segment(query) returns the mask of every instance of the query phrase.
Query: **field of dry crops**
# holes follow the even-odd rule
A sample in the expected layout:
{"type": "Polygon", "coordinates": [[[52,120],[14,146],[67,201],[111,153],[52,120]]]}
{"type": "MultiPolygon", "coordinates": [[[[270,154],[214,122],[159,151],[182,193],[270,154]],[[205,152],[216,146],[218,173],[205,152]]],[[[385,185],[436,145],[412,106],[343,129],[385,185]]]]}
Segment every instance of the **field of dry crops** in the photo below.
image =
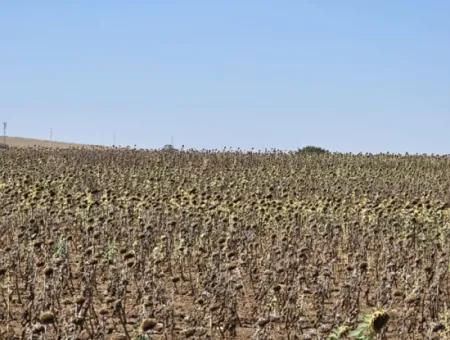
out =
{"type": "Polygon", "coordinates": [[[450,333],[450,281],[449,277],[450,227],[450,158],[441,156],[349,155],[326,154],[246,153],[113,150],[41,150],[11,148],[0,153],[0,339],[348,339],[446,339],[450,333]]]}

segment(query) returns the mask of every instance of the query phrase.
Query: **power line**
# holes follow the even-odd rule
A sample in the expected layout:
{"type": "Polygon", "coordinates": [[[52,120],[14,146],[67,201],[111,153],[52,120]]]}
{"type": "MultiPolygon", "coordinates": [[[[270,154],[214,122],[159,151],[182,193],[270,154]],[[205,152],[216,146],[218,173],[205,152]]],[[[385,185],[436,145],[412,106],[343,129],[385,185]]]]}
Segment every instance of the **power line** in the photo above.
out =
{"type": "Polygon", "coordinates": [[[7,122],[3,122],[3,141],[6,146],[6,136],[7,126],[7,122]]]}

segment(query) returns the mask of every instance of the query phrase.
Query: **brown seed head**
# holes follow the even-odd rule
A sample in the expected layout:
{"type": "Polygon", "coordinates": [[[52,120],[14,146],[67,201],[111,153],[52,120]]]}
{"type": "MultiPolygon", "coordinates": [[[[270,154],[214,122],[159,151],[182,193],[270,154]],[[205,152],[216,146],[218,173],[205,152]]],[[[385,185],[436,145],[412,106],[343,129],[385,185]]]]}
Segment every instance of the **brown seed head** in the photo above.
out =
{"type": "Polygon", "coordinates": [[[50,311],[45,311],[47,312],[42,312],[39,317],[39,321],[43,324],[50,324],[54,323],[55,319],[55,315],[50,311]]]}
{"type": "Polygon", "coordinates": [[[374,314],[372,320],[372,329],[377,333],[378,333],[385,327],[388,322],[390,318],[390,317],[387,312],[383,311],[379,311],[374,314]]]}
{"type": "Polygon", "coordinates": [[[44,274],[48,277],[52,275],[54,271],[52,267],[49,266],[44,269],[44,274]]]}
{"type": "Polygon", "coordinates": [[[146,332],[150,330],[154,329],[157,324],[156,320],[154,319],[144,319],[141,324],[141,330],[144,332],[146,332]]]}

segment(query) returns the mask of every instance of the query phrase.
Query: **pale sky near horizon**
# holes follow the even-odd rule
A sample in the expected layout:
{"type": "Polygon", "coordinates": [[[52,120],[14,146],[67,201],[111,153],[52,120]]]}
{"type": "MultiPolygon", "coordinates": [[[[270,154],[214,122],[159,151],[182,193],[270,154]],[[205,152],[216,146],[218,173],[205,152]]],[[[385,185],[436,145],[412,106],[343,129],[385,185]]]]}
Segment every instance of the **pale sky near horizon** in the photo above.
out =
{"type": "Polygon", "coordinates": [[[199,148],[221,148],[225,147],[294,149],[306,145],[318,145],[334,151],[353,152],[371,152],[450,153],[450,1],[387,0],[369,1],[194,1],[6,1],[0,2],[0,121],[8,121],[8,135],[48,139],[51,127],[55,140],[94,144],[112,145],[114,132],[118,144],[153,148],[168,144],[173,136],[175,145],[199,148]]]}

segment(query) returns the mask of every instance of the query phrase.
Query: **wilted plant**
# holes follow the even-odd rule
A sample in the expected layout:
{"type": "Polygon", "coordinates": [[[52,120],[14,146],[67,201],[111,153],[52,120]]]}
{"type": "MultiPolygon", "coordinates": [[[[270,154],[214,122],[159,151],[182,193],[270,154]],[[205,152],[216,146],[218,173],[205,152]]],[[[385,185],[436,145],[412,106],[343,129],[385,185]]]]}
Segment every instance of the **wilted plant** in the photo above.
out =
{"type": "Polygon", "coordinates": [[[57,258],[65,257],[67,254],[67,243],[66,239],[62,236],[60,236],[55,244],[54,243],[53,250],[53,256],[57,258]]]}
{"type": "Polygon", "coordinates": [[[343,325],[342,325],[333,330],[329,336],[328,335],[327,340],[339,340],[346,336],[349,332],[350,331],[350,327],[343,325]]]}
{"type": "Polygon", "coordinates": [[[349,333],[349,336],[354,338],[358,340],[370,340],[374,338],[378,334],[382,332],[385,328],[390,318],[389,314],[384,310],[378,310],[374,312],[364,315],[356,330],[349,333]]]}
{"type": "Polygon", "coordinates": [[[116,244],[113,240],[112,242],[108,242],[105,252],[105,259],[110,263],[114,263],[118,252],[117,249],[116,244]]]}
{"type": "Polygon", "coordinates": [[[177,338],[268,338],[338,339],[349,338],[351,324],[354,338],[406,339],[445,335],[448,329],[447,302],[450,292],[449,280],[450,191],[449,178],[450,158],[438,156],[348,155],[323,152],[290,152],[192,151],[168,152],[118,149],[72,150],[18,149],[10,148],[0,159],[0,339],[41,337],[101,339],[111,335],[111,339],[177,338]],[[358,314],[375,306],[386,306],[390,311],[376,310],[358,324],[358,314]],[[39,319],[48,311],[53,317],[39,319]]]}

